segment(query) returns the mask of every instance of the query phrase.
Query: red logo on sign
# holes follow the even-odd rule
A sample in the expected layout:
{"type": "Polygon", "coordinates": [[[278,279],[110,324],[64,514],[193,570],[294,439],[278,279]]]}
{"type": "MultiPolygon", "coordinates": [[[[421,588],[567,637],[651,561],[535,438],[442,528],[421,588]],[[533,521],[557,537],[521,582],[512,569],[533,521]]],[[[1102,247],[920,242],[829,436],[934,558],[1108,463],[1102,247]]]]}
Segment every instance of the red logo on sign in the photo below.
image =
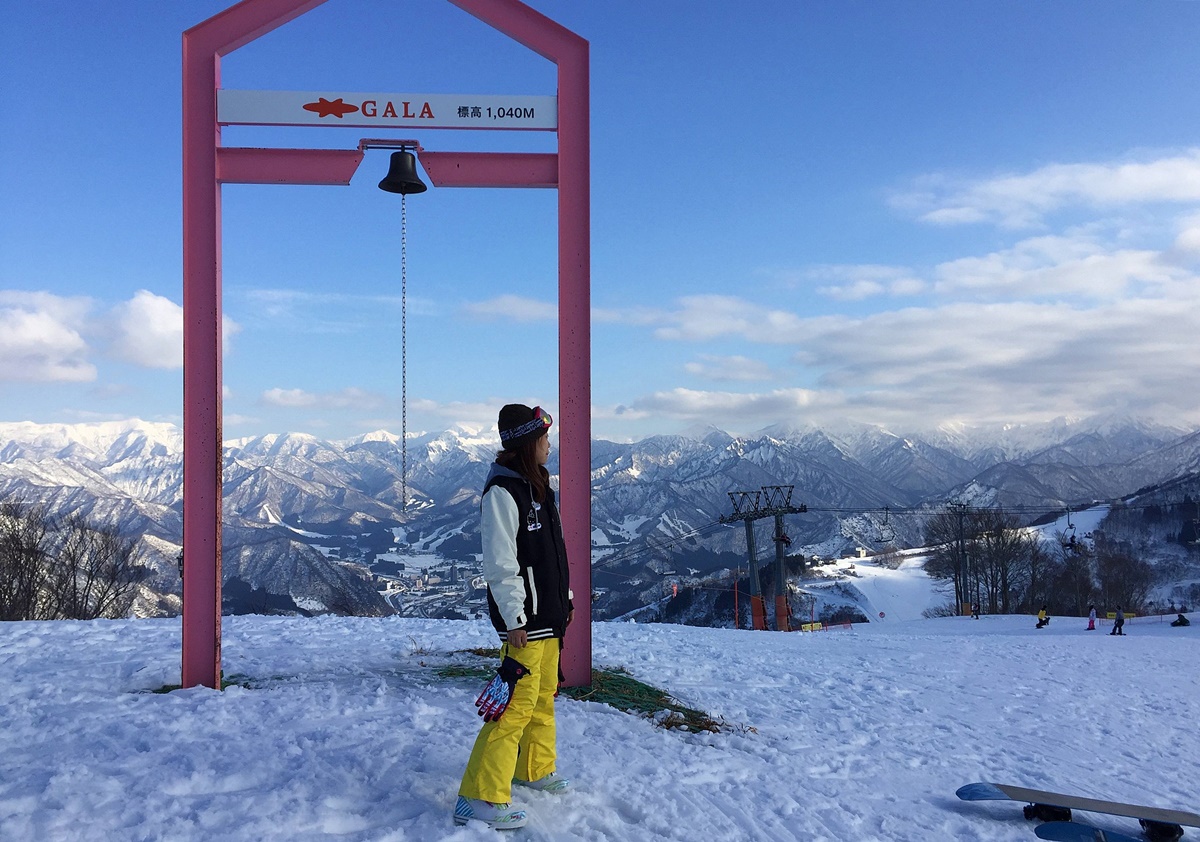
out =
{"type": "Polygon", "coordinates": [[[304,104],[302,109],[317,113],[319,117],[335,116],[340,119],[346,114],[359,111],[358,106],[347,104],[340,98],[330,101],[322,97],[318,101],[304,104]]]}

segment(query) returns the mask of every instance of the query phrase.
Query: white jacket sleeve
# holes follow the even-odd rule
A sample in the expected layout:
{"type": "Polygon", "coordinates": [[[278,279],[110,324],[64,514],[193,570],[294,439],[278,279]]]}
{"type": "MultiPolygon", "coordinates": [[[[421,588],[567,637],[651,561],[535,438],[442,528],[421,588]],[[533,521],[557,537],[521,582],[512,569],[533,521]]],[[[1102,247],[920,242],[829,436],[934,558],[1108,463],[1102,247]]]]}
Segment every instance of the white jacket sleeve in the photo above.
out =
{"type": "Polygon", "coordinates": [[[508,491],[498,486],[492,486],[483,497],[481,531],[483,554],[483,573],[495,601],[508,630],[521,628],[528,622],[524,612],[525,588],[516,555],[516,539],[519,527],[519,512],[516,502],[508,491]]]}

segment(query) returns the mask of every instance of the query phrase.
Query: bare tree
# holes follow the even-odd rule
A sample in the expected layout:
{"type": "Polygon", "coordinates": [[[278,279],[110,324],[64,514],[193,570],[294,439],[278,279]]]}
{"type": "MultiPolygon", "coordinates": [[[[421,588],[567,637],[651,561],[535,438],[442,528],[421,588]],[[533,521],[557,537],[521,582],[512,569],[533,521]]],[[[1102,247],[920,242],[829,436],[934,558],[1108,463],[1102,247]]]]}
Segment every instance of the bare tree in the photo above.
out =
{"type": "Polygon", "coordinates": [[[1063,533],[1057,533],[1060,546],[1058,563],[1054,582],[1052,603],[1056,612],[1076,616],[1083,616],[1086,612],[1087,606],[1094,601],[1096,588],[1095,583],[1095,560],[1093,551],[1083,542],[1073,541],[1063,533]]]}
{"type": "Polygon", "coordinates": [[[1103,603],[1109,607],[1119,605],[1127,609],[1137,610],[1144,604],[1153,583],[1153,568],[1145,561],[1135,558],[1126,546],[1113,542],[1097,542],[1097,571],[1103,603]]]}
{"type": "Polygon", "coordinates": [[[46,561],[50,553],[52,522],[43,508],[9,501],[0,504],[0,620],[49,619],[44,598],[45,591],[46,561]]]}
{"type": "Polygon", "coordinates": [[[964,545],[965,527],[964,523],[965,509],[949,509],[935,513],[926,520],[924,526],[924,543],[934,551],[926,564],[926,570],[931,576],[953,580],[955,592],[955,604],[960,606],[968,600],[968,587],[964,545]]]}
{"type": "Polygon", "coordinates": [[[137,592],[137,586],[145,577],[145,569],[134,560],[134,540],[120,538],[115,532],[91,526],[79,518],[71,518],[64,524],[60,546],[48,563],[48,598],[55,618],[88,620],[102,617],[118,618],[126,615],[137,592]]]}
{"type": "Polygon", "coordinates": [[[899,569],[905,560],[905,557],[894,544],[888,544],[877,554],[873,556],[871,560],[878,565],[885,568],[893,570],[899,569]]]}
{"type": "Polygon", "coordinates": [[[976,575],[982,585],[981,589],[987,599],[988,611],[992,613],[1009,613],[1012,608],[1013,589],[1028,562],[1028,543],[1024,540],[1017,516],[1000,509],[979,511],[972,519],[972,528],[978,531],[973,541],[973,555],[977,560],[976,575]]]}
{"type": "Polygon", "coordinates": [[[120,538],[114,531],[91,526],[78,517],[56,522],[40,507],[8,502],[0,504],[0,620],[31,620],[117,618],[127,614],[145,573],[134,557],[135,541],[120,538]]]}
{"type": "Polygon", "coordinates": [[[1027,586],[1025,592],[1024,609],[1032,612],[1042,605],[1051,603],[1051,595],[1054,591],[1054,582],[1060,571],[1060,562],[1057,556],[1046,549],[1037,535],[1031,535],[1028,540],[1027,586]]]}
{"type": "Polygon", "coordinates": [[[949,508],[930,517],[925,524],[925,543],[933,549],[925,568],[932,577],[954,579],[956,604],[960,606],[968,602],[985,604],[990,613],[1008,613],[1016,608],[1023,590],[1031,578],[1031,552],[1034,545],[1023,535],[1017,515],[1001,509],[974,509],[952,503],[949,508]]]}

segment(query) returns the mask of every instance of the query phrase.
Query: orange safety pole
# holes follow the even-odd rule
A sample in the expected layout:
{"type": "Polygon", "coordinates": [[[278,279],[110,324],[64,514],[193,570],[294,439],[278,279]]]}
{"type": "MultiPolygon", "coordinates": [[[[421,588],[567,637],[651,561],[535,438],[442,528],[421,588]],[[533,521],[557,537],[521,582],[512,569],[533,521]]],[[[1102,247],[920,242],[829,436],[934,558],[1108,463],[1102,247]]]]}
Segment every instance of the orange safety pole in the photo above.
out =
{"type": "Polygon", "coordinates": [[[756,630],[767,630],[765,602],[764,598],[760,595],[753,595],[751,601],[752,627],[756,630]]]}

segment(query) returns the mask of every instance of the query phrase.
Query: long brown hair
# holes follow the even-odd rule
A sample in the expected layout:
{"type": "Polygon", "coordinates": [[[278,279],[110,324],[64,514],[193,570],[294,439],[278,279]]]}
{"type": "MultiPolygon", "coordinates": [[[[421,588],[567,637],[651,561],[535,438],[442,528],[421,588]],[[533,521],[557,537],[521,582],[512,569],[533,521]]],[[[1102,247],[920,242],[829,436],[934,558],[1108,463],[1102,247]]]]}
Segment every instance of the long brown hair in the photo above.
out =
{"type": "Polygon", "coordinates": [[[539,504],[545,500],[545,492],[549,484],[549,474],[544,466],[538,464],[536,456],[536,448],[541,437],[537,437],[521,445],[514,450],[504,450],[498,451],[495,461],[502,466],[519,474],[529,482],[532,488],[534,498],[539,504]]]}

